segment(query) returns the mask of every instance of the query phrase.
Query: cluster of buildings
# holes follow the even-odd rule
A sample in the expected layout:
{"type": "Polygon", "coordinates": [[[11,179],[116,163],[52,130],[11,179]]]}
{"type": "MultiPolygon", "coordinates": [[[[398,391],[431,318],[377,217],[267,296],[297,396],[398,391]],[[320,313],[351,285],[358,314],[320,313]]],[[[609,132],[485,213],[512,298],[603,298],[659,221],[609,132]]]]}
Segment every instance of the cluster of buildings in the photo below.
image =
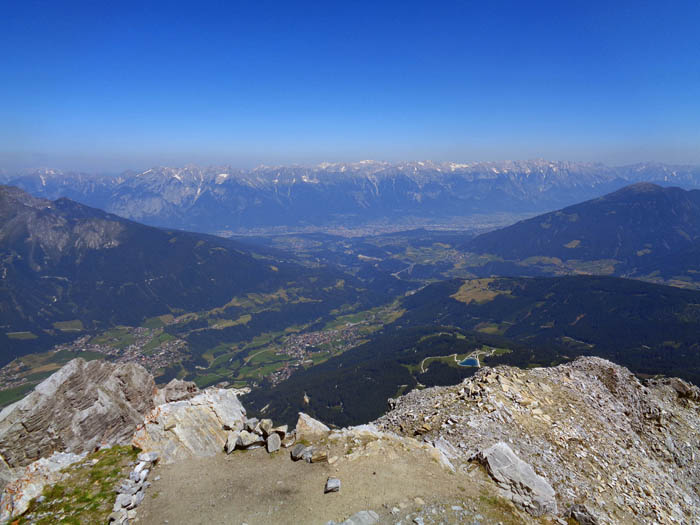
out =
{"type": "Polygon", "coordinates": [[[311,355],[314,351],[329,350],[333,353],[339,353],[357,345],[361,338],[359,327],[360,323],[348,324],[343,328],[289,335],[280,352],[294,359],[267,376],[274,386],[289,378],[296,369],[306,364],[312,364],[311,355]]]}
{"type": "MultiPolygon", "coordinates": [[[[91,335],[84,335],[71,342],[58,345],[52,348],[53,353],[64,351],[71,352],[76,357],[80,357],[81,352],[90,352],[99,353],[117,362],[132,362],[139,363],[152,373],[161,368],[171,366],[183,358],[187,350],[185,341],[178,339],[172,339],[164,341],[145,349],[152,341],[163,332],[158,329],[152,329],[141,327],[124,327],[120,329],[119,337],[112,341],[98,342],[91,335]],[[127,338],[132,342],[123,347],[120,342],[127,338]]],[[[28,376],[33,375],[33,370],[19,358],[0,369],[0,389],[4,390],[21,386],[29,382],[28,376]]],[[[51,362],[50,357],[47,364],[51,362]]]]}

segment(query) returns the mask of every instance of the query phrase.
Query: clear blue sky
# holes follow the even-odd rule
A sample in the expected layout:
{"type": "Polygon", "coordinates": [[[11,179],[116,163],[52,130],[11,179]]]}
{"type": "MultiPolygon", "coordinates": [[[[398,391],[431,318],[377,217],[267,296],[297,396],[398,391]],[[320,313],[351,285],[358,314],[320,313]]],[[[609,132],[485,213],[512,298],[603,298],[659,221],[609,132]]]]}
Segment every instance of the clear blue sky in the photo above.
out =
{"type": "Polygon", "coordinates": [[[0,22],[0,169],[40,166],[105,171],[162,164],[229,163],[242,168],[260,163],[313,163],[321,161],[375,159],[490,160],[537,158],[601,161],[612,164],[650,160],[700,164],[700,1],[672,1],[440,2],[291,2],[85,2],[24,0],[3,2],[0,22]]]}

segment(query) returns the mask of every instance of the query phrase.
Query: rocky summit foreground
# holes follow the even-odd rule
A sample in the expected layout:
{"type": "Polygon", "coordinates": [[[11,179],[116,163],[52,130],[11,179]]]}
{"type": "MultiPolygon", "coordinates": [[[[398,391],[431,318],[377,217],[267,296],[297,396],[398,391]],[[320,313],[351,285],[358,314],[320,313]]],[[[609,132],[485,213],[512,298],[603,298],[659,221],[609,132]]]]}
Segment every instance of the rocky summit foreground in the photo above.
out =
{"type": "MultiPolygon", "coordinates": [[[[431,523],[536,524],[698,523],[700,516],[700,470],[695,459],[700,447],[700,389],[675,378],[640,381],[625,369],[600,358],[583,358],[554,368],[523,370],[507,367],[485,368],[459,385],[417,390],[390,402],[391,410],[372,424],[335,430],[302,413],[294,430],[269,420],[249,417],[233,390],[211,389],[198,392],[193,384],[176,381],[144,398],[144,407],[152,406],[137,426],[130,419],[113,444],[101,438],[105,448],[88,456],[74,441],[67,441],[53,454],[28,465],[5,489],[2,502],[3,519],[21,516],[30,524],[53,518],[93,524],[97,515],[114,523],[211,523],[427,524],[431,523]],[[86,487],[100,485],[102,511],[91,509],[90,522],[81,512],[63,510],[86,498],[86,487]],[[111,469],[110,458],[119,458],[120,469],[111,469]],[[124,432],[137,449],[125,447],[124,432]],[[108,468],[110,479],[98,478],[108,468]]],[[[78,396],[81,390],[71,390],[73,374],[63,370],[47,381],[55,387],[57,407],[78,396]]],[[[85,369],[85,363],[72,363],[66,370],[85,369]]],[[[26,403],[5,410],[15,414],[26,403]]],[[[133,407],[124,405],[125,414],[133,414],[133,407]]],[[[99,407],[104,393],[92,402],[99,407]]],[[[122,390],[111,390],[118,399],[122,390]]],[[[97,409],[85,406],[88,415],[97,409]]]]}
{"type": "Polygon", "coordinates": [[[433,443],[462,468],[474,459],[484,462],[498,487],[498,493],[534,514],[553,509],[548,499],[534,501],[533,495],[548,496],[548,490],[540,491],[541,479],[526,488],[522,482],[523,473],[518,465],[500,469],[489,463],[494,443],[504,443],[553,487],[559,515],[573,512],[588,516],[591,523],[695,523],[700,517],[700,467],[696,459],[700,451],[700,389],[676,378],[641,382],[626,369],[603,359],[587,357],[559,367],[521,370],[508,367],[486,368],[457,386],[414,391],[396,400],[389,400],[394,409],[376,422],[378,428],[416,436],[433,443]]]}

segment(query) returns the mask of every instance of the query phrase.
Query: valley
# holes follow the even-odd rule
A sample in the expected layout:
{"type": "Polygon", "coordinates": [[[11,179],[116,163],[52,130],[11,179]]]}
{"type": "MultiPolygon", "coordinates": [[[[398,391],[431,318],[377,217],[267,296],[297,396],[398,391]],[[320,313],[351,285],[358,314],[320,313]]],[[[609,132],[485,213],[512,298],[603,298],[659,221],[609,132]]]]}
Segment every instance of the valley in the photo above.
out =
{"type": "MultiPolygon", "coordinates": [[[[30,388],[48,376],[72,358],[105,359],[119,363],[137,362],[154,375],[158,383],[163,384],[174,378],[194,381],[201,388],[215,384],[247,389],[279,384],[297,370],[317,365],[362,343],[374,332],[403,314],[396,301],[370,309],[316,318],[307,323],[284,326],[277,330],[260,332],[249,340],[240,335],[220,335],[223,329],[247,324],[258,315],[269,314],[276,306],[258,296],[234,299],[234,303],[245,312],[235,319],[227,319],[223,308],[183,314],[179,316],[165,315],[148,319],[140,326],[117,326],[107,331],[83,335],[70,342],[58,344],[46,352],[22,355],[0,369],[0,382],[4,396],[0,398],[0,405],[5,405],[18,399],[30,388]],[[187,340],[197,341],[210,338],[215,346],[204,349],[195,359],[187,340]]],[[[340,310],[350,309],[350,304],[340,310]]]]}
{"type": "Polygon", "coordinates": [[[284,421],[292,421],[297,411],[305,410],[337,425],[355,424],[379,416],[386,410],[386,399],[430,386],[452,384],[475,373],[478,367],[505,364],[527,368],[556,365],[583,355],[597,355],[619,362],[642,376],[673,375],[700,383],[700,349],[694,335],[700,330],[700,292],[693,291],[693,258],[685,259],[685,278],[675,278],[676,247],[662,260],[652,235],[671,237],[654,231],[685,232],[676,238],[680,252],[695,249],[695,192],[642,185],[492,232],[415,229],[367,235],[340,236],[320,232],[240,236],[227,239],[151,228],[65,201],[53,210],[47,202],[9,191],[13,218],[5,230],[25,216],[60,214],[49,227],[78,229],[82,221],[106,221],[120,231],[103,240],[112,248],[82,248],[79,234],[71,251],[56,257],[48,239],[37,244],[45,254],[42,265],[20,266],[27,256],[21,244],[11,244],[5,271],[31,271],[64,279],[62,295],[87,286],[96,271],[67,270],[74,261],[97,260],[113,275],[109,290],[123,290],[111,298],[110,314],[99,301],[90,309],[67,308],[64,299],[42,312],[42,318],[26,316],[7,325],[4,335],[16,353],[0,371],[3,404],[10,403],[73,357],[140,363],[163,385],[174,378],[192,381],[202,389],[213,385],[246,391],[251,409],[284,421]],[[162,247],[163,268],[156,270],[161,258],[153,259],[153,270],[133,270],[127,282],[118,286],[124,267],[110,266],[106,250],[120,249],[124,260],[149,260],[150,245],[162,247]],[[656,253],[657,272],[649,265],[632,276],[621,270],[624,252],[637,259],[656,253]],[[626,231],[616,250],[595,237],[595,223],[604,216],[610,223],[605,231],[626,231]],[[134,286],[143,299],[136,310],[118,306],[140,295],[121,295],[134,286]],[[168,286],[156,287],[164,271],[169,272],[168,286]],[[644,219],[652,211],[655,229],[644,219]],[[564,257],[574,249],[577,258],[564,257]],[[194,263],[197,273],[187,274],[194,263]],[[530,239],[521,246],[516,239],[530,239]]]}

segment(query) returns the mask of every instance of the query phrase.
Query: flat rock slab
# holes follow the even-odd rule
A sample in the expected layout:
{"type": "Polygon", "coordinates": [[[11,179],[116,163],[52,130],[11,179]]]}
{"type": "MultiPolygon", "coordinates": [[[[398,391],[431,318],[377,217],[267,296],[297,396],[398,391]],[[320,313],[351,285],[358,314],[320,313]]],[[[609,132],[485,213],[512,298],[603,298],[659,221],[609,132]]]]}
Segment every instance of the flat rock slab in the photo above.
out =
{"type": "Polygon", "coordinates": [[[325,525],[373,525],[380,522],[379,516],[376,512],[369,510],[364,510],[356,513],[351,516],[342,522],[338,524],[332,520],[325,525]]]}
{"type": "Polygon", "coordinates": [[[480,451],[475,458],[484,465],[491,476],[505,492],[506,496],[533,516],[540,516],[546,513],[557,514],[557,507],[555,499],[555,492],[546,479],[536,473],[530,465],[518,458],[506,443],[500,442],[487,449],[480,451]]]}

